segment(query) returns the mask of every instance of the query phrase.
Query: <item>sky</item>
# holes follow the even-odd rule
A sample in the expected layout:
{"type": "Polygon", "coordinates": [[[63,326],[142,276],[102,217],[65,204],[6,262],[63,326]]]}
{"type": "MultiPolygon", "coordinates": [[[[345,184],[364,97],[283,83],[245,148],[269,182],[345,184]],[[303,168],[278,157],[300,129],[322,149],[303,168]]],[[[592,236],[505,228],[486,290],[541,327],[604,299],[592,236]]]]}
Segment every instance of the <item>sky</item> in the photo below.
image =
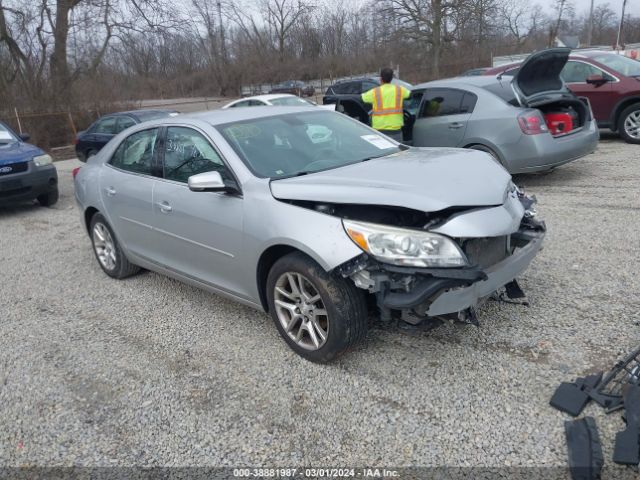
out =
{"type": "MultiPolygon", "coordinates": [[[[626,13],[636,16],[640,16],[640,0],[627,0],[625,12],[626,13]]],[[[594,0],[594,7],[600,4],[609,3],[611,8],[620,16],[623,0],[594,0]]],[[[573,0],[575,7],[576,13],[588,12],[590,7],[590,0],[573,0]]],[[[544,7],[552,7],[556,3],[552,0],[539,0],[541,5],[544,7]]]]}

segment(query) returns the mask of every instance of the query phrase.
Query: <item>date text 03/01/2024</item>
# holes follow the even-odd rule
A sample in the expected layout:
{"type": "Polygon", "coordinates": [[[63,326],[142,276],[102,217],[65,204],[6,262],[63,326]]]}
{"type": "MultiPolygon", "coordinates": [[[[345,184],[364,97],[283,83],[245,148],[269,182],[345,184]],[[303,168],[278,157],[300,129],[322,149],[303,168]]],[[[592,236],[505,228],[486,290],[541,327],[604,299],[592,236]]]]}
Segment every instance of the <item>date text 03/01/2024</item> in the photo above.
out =
{"type": "Polygon", "coordinates": [[[362,468],[358,469],[352,468],[253,468],[237,468],[233,470],[233,477],[261,478],[359,478],[393,478],[399,476],[399,472],[395,470],[383,468],[362,468]]]}

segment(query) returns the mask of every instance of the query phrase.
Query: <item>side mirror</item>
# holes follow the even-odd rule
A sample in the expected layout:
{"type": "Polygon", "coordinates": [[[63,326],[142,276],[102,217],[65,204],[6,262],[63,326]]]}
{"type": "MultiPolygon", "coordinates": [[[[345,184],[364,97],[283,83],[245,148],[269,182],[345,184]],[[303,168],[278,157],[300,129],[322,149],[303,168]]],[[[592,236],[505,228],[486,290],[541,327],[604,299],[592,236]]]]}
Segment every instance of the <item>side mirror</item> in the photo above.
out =
{"type": "Polygon", "coordinates": [[[194,175],[188,178],[188,186],[190,190],[197,192],[218,192],[237,191],[235,187],[227,185],[222,178],[218,171],[211,171],[194,175]]]}
{"type": "Polygon", "coordinates": [[[19,139],[25,142],[29,141],[31,137],[30,136],[30,135],[26,133],[22,133],[18,135],[19,139]]]}
{"type": "Polygon", "coordinates": [[[606,78],[599,74],[592,74],[594,75],[589,75],[586,79],[586,83],[588,84],[597,85],[595,86],[601,85],[607,82],[608,81],[606,78]]]}

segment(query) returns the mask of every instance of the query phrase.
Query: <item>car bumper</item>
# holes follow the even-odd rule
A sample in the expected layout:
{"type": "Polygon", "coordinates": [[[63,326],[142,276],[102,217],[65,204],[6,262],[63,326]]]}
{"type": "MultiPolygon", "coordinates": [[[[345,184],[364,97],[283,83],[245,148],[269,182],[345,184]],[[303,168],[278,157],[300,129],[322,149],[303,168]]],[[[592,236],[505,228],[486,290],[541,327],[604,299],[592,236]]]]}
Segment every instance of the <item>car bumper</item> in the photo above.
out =
{"type": "MultiPolygon", "coordinates": [[[[487,257],[476,258],[483,266],[476,265],[464,268],[417,268],[394,266],[380,263],[368,257],[355,259],[340,267],[339,273],[352,279],[357,286],[375,294],[382,313],[390,316],[392,311],[408,312],[423,317],[436,317],[463,312],[478,306],[490,295],[513,281],[526,270],[541,248],[545,235],[545,224],[530,218],[524,218],[518,230],[507,237],[494,237],[498,241],[495,245],[500,248],[500,239],[504,238],[504,247],[510,244],[513,248],[508,256],[486,264],[487,257]]],[[[490,251],[493,248],[487,245],[484,252],[494,258],[490,251]]]]}
{"type": "Polygon", "coordinates": [[[28,169],[23,172],[0,176],[0,203],[4,203],[31,200],[43,194],[49,193],[57,188],[58,179],[56,167],[52,164],[39,167],[35,166],[33,162],[29,162],[28,169]]]}
{"type": "Polygon", "coordinates": [[[523,135],[520,141],[512,145],[503,153],[509,172],[513,174],[528,173],[547,170],[567,163],[582,157],[595,151],[599,138],[599,131],[595,122],[591,120],[587,127],[578,132],[553,138],[550,134],[532,135],[523,135]]]}
{"type": "Polygon", "coordinates": [[[516,250],[513,254],[502,261],[483,270],[487,279],[478,281],[467,287],[458,288],[443,292],[432,301],[425,313],[429,316],[435,316],[458,312],[477,305],[480,301],[516,278],[526,270],[541,248],[545,234],[544,232],[526,232],[526,245],[516,250]]]}

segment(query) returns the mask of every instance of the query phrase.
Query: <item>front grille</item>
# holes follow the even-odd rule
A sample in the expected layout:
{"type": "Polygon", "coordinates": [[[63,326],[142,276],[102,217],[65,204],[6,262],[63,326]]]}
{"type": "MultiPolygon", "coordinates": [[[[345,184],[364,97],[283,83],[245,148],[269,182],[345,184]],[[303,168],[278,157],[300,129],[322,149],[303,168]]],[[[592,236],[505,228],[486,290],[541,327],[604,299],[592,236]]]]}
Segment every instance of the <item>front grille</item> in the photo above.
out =
{"type": "Polygon", "coordinates": [[[20,163],[15,163],[3,165],[0,165],[0,176],[8,175],[27,171],[28,167],[28,162],[18,162],[20,163]]]}
{"type": "Polygon", "coordinates": [[[479,238],[470,239],[464,242],[463,249],[471,264],[475,264],[482,268],[491,266],[499,262],[508,256],[508,236],[501,236],[499,237],[479,238]]]}

